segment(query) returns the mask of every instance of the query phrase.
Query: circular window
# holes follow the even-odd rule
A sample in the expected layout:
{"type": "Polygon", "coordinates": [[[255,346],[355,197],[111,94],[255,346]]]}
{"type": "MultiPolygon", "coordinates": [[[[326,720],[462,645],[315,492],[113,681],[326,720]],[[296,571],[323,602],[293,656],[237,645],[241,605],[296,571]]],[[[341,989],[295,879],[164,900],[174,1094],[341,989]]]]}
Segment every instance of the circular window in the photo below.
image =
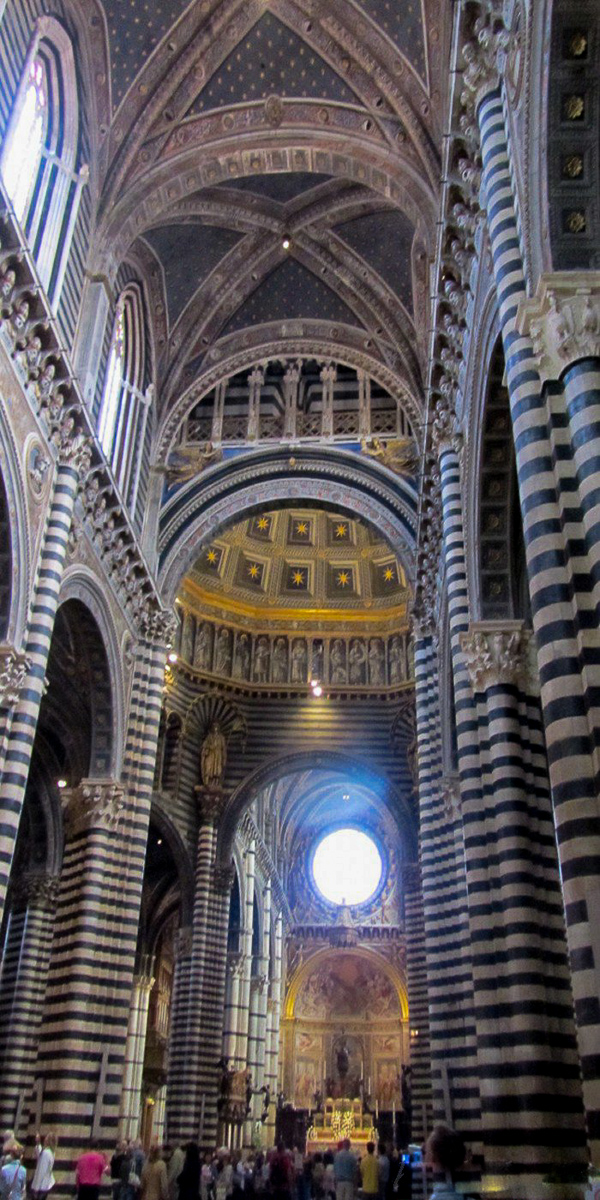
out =
{"type": "Polygon", "coordinates": [[[337,905],[345,904],[352,906],[363,904],[372,897],[377,890],[381,881],[383,866],[381,854],[374,839],[356,828],[346,827],[331,832],[324,836],[318,844],[314,853],[312,864],[313,878],[320,893],[328,901],[337,905]]]}

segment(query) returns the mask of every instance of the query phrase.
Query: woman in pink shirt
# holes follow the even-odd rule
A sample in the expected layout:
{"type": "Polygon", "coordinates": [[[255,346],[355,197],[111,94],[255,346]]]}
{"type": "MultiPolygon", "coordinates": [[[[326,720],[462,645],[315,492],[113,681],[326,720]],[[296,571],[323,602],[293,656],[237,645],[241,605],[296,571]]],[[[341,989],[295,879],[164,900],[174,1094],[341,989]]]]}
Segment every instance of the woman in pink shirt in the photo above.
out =
{"type": "Polygon", "coordinates": [[[98,1200],[100,1187],[103,1174],[110,1172],[110,1167],[105,1157],[98,1149],[98,1142],[92,1140],[88,1151],[84,1152],[78,1160],[76,1167],[76,1183],[78,1200],[98,1200]]]}

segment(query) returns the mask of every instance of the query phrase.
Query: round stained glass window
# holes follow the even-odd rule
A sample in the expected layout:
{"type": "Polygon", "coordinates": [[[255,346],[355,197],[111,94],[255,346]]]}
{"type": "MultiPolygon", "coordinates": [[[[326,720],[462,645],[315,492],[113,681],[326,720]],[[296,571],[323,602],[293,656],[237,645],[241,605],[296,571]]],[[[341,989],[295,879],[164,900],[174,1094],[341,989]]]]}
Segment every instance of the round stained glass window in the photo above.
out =
{"type": "Polygon", "coordinates": [[[326,900],[333,904],[354,906],[366,903],[374,894],[380,885],[383,867],[381,854],[375,841],[367,834],[355,828],[349,827],[335,830],[325,835],[318,844],[313,856],[312,867],[314,881],[319,891],[326,900]]]}

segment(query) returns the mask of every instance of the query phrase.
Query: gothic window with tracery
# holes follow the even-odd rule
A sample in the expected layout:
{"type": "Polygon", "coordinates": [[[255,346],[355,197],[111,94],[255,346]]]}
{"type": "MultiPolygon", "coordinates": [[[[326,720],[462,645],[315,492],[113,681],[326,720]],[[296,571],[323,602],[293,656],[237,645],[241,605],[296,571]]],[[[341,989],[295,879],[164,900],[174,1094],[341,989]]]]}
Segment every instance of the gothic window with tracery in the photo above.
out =
{"type": "Polygon", "coordinates": [[[134,510],[138,492],[151,389],[143,390],[145,367],[145,324],[143,300],[139,286],[131,283],[121,294],[117,303],[98,425],[98,434],[103,451],[112,468],[122,496],[134,510]]]}
{"type": "Polygon", "coordinates": [[[61,24],[46,16],[41,21],[28,57],[1,152],[0,174],[13,209],[37,266],[38,274],[50,301],[56,306],[60,297],[83,187],[88,177],[87,167],[78,168],[79,117],[76,72],[71,42],[61,24]]]}

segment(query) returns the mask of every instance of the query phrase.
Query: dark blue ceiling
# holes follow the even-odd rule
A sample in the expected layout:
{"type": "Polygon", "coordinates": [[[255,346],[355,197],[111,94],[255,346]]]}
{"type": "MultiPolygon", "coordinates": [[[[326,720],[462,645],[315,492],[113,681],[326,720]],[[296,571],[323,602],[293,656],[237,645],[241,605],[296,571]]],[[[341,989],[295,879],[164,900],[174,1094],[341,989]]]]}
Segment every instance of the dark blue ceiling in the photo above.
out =
{"type": "Polygon", "coordinates": [[[406,216],[397,210],[379,212],[355,218],[336,227],[335,232],[371,266],[377,271],[410,311],[412,311],[412,284],[411,249],[414,232],[413,226],[406,216]]]}
{"type": "Polygon", "coordinates": [[[264,280],[231,318],[220,336],[224,336],[245,327],[272,321],[287,321],[301,319],[317,319],[343,323],[362,327],[362,323],[335,293],[300,263],[292,259],[287,259],[264,280]]]}
{"type": "Polygon", "coordinates": [[[189,224],[164,226],[149,231],[144,235],[160,259],[164,267],[170,325],[172,325],[198,287],[243,235],[234,231],[210,225],[189,224]]]}
{"type": "Polygon", "coordinates": [[[270,12],[266,12],[220,66],[196,99],[189,111],[189,115],[209,109],[262,99],[274,94],[284,97],[302,97],[351,103],[356,103],[355,95],[331,67],[296,34],[270,12]]]}
{"type": "Polygon", "coordinates": [[[305,192],[332,178],[325,174],[305,172],[286,172],[269,176],[247,177],[224,182],[218,186],[224,188],[231,188],[264,196],[283,204],[288,202],[305,192]]]}
{"type": "Polygon", "coordinates": [[[116,107],[143,66],[146,60],[174,23],[190,5],[190,0],[141,0],[104,0],[109,39],[113,107],[116,107]]]}
{"type": "Polygon", "coordinates": [[[358,5],[392,40],[422,78],[426,78],[425,52],[421,8],[421,0],[354,0],[358,5]]]}

